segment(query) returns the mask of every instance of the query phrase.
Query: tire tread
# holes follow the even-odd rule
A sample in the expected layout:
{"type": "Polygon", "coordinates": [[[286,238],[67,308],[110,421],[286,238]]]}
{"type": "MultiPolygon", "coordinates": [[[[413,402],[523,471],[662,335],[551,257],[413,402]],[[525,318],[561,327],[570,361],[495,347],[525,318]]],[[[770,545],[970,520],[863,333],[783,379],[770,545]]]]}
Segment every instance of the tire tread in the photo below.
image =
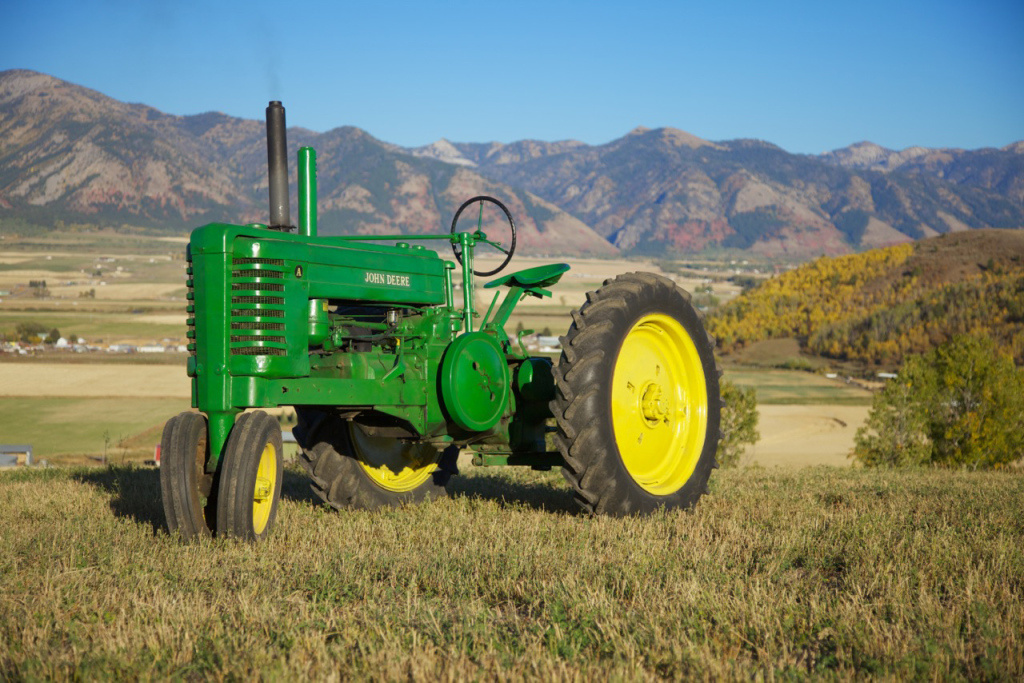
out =
{"type": "Polygon", "coordinates": [[[561,337],[563,353],[554,369],[555,397],[549,405],[558,429],[553,440],[565,463],[562,473],[572,489],[575,501],[586,513],[620,515],[651,512],[659,506],[689,508],[707,491],[707,475],[718,466],[715,456],[720,435],[718,420],[720,398],[709,391],[709,403],[714,409],[714,419],[709,419],[707,440],[694,474],[679,492],[665,496],[654,496],[642,490],[628,475],[614,444],[614,434],[607,424],[604,398],[609,390],[604,381],[622,338],[639,316],[638,311],[651,302],[672,302],[673,310],[682,310],[700,325],[700,335],[690,334],[698,348],[704,343],[702,362],[710,355],[711,371],[705,370],[707,384],[717,395],[719,371],[713,357],[714,340],[703,328],[703,316],[693,308],[691,295],[665,276],[635,271],[607,280],[599,290],[587,293],[586,301],[579,310],[572,313],[573,322],[565,336],[561,337]]]}
{"type": "Polygon", "coordinates": [[[421,502],[429,499],[447,496],[446,486],[452,474],[457,472],[456,461],[459,449],[451,447],[443,453],[430,480],[412,491],[406,492],[392,492],[377,486],[366,476],[356,458],[348,454],[350,450],[347,423],[339,418],[320,411],[308,409],[300,411],[300,425],[296,430],[303,451],[299,461],[311,479],[311,489],[322,501],[338,510],[355,509],[373,509],[421,502]]]}

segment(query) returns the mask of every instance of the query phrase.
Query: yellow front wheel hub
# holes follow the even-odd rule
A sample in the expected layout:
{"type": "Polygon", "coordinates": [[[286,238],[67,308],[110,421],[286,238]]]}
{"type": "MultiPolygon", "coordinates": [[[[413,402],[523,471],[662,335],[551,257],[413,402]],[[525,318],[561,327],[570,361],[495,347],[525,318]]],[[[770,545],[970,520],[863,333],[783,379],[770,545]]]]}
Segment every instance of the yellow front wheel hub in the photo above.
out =
{"type": "Polygon", "coordinates": [[[611,412],[616,444],[626,470],[642,489],[654,495],[669,495],[681,489],[693,474],[705,444],[708,415],[708,397],[706,380],[698,350],[691,337],[677,320],[667,315],[651,314],[638,320],[625,336],[614,367],[611,396],[611,412]]]}
{"type": "Polygon", "coordinates": [[[253,504],[253,529],[256,534],[261,534],[265,529],[269,521],[274,501],[274,487],[277,480],[277,452],[273,443],[268,442],[264,447],[259,461],[254,489],[253,504]]]}
{"type": "Polygon", "coordinates": [[[357,426],[353,426],[351,432],[354,455],[365,473],[375,484],[386,490],[394,492],[405,492],[414,490],[428,481],[437,469],[437,464],[441,454],[430,444],[407,443],[393,437],[377,437],[369,435],[357,426]]]}

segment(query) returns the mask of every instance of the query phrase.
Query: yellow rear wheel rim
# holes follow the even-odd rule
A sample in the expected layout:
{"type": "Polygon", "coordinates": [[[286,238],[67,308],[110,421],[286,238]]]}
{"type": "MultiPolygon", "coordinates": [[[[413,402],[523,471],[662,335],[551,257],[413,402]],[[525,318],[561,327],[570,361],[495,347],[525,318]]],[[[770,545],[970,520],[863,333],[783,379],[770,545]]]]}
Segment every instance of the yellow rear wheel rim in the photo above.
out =
{"type": "Polygon", "coordinates": [[[440,454],[432,445],[405,443],[393,437],[376,437],[366,434],[361,428],[353,426],[351,432],[354,455],[365,473],[375,484],[386,490],[394,492],[405,492],[413,490],[425,483],[437,469],[440,454]]]}
{"type": "Polygon", "coordinates": [[[612,420],[616,444],[626,470],[642,489],[654,495],[669,495],[681,489],[693,474],[704,447],[708,415],[708,396],[703,366],[695,344],[681,324],[669,315],[653,314],[641,318],[626,335],[613,370],[611,401],[612,420]]]}
{"type": "Polygon", "coordinates": [[[277,452],[273,443],[269,442],[265,445],[259,461],[253,495],[253,527],[256,534],[261,534],[266,528],[269,521],[274,501],[274,490],[276,485],[277,465],[277,452]]]}

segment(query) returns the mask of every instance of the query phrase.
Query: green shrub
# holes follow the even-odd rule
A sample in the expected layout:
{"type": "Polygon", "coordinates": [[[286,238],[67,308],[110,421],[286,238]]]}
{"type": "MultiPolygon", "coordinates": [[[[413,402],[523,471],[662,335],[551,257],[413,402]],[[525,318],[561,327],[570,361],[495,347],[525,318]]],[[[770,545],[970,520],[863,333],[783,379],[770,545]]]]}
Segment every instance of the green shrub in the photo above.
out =
{"type": "Polygon", "coordinates": [[[721,386],[721,394],[724,405],[722,410],[721,425],[722,437],[719,444],[717,458],[720,465],[727,468],[737,466],[746,446],[754,444],[760,437],[757,427],[759,416],[757,409],[756,391],[753,387],[741,388],[728,381],[722,381],[721,386]]]}
{"type": "Polygon", "coordinates": [[[853,456],[867,466],[896,466],[930,464],[950,467],[987,468],[1000,467],[1024,457],[1024,371],[1016,367],[1011,357],[986,337],[959,336],[924,355],[910,357],[899,374],[875,398],[866,424],[858,430],[853,456]]]}

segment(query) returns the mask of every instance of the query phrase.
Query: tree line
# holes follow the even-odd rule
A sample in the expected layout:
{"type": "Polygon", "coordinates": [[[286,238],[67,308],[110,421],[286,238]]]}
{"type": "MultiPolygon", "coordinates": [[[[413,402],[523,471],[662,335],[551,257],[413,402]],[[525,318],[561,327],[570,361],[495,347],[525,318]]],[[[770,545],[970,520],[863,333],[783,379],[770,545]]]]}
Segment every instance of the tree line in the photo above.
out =
{"type": "Polygon", "coordinates": [[[1019,261],[1009,261],[1006,267],[989,265],[980,272],[955,282],[935,283],[923,277],[919,267],[907,267],[916,246],[906,244],[854,255],[822,258],[767,281],[722,307],[707,323],[723,354],[765,338],[796,337],[806,351],[826,357],[892,367],[899,366],[908,355],[923,353],[962,334],[990,336],[1021,365],[1024,361],[1024,270],[1019,261]]]}

